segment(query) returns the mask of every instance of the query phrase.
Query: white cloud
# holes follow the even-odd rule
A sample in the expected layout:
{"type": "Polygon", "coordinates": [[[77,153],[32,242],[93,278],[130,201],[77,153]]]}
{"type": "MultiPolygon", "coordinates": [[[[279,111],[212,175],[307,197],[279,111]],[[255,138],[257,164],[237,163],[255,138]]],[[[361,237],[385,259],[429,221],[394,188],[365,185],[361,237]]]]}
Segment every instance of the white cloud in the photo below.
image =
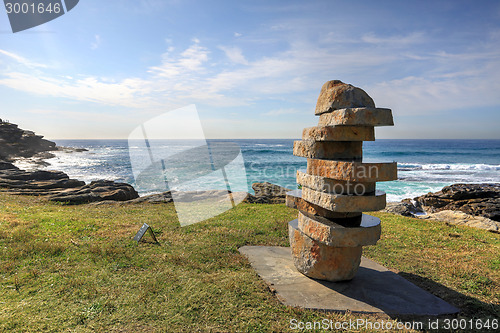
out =
{"type": "Polygon", "coordinates": [[[148,87],[149,83],[140,79],[132,78],[123,80],[117,83],[108,83],[96,77],[89,77],[81,79],[72,80],[63,78],[57,78],[42,76],[35,76],[27,73],[11,72],[3,74],[3,78],[0,79],[0,85],[4,85],[11,88],[27,92],[37,95],[68,98],[74,100],[94,102],[107,105],[121,105],[133,107],[139,107],[152,103],[151,97],[146,96],[151,92],[148,87]]]}
{"type": "Polygon", "coordinates": [[[161,65],[149,68],[148,72],[156,76],[164,78],[170,78],[172,79],[181,76],[188,75],[194,73],[199,73],[204,70],[202,65],[208,61],[208,56],[209,52],[207,48],[199,45],[199,41],[195,41],[195,44],[192,45],[180,54],[180,58],[172,54],[173,49],[169,47],[169,51],[162,55],[162,61],[161,65]]]}
{"type": "MultiPolygon", "coordinates": [[[[79,101],[89,101],[106,105],[115,105],[145,109],[168,105],[177,106],[196,103],[225,107],[250,105],[266,99],[307,102],[313,105],[321,84],[330,79],[353,80],[358,79],[364,82],[362,87],[374,98],[377,105],[401,110],[401,114],[425,113],[448,109],[500,103],[494,92],[499,91],[500,62],[497,49],[473,47],[460,53],[454,53],[438,50],[426,51],[419,46],[425,39],[424,33],[417,32],[399,36],[382,37],[370,33],[357,39],[357,43],[332,39],[332,43],[313,42],[305,38],[290,38],[286,47],[250,61],[243,56],[245,48],[223,46],[219,47],[234,65],[225,67],[226,60],[212,58],[211,50],[194,37],[190,46],[182,50],[174,47],[172,40],[167,40],[167,51],[162,55],[160,63],[145,69],[143,76],[111,81],[92,75],[74,75],[63,77],[51,75],[46,71],[35,73],[30,69],[36,65],[18,54],[0,50],[5,59],[25,67],[13,70],[7,65],[0,74],[0,85],[39,95],[68,98],[79,101]],[[416,68],[410,73],[405,71],[408,64],[416,68]],[[372,46],[376,43],[385,45],[379,49],[372,46]]],[[[274,116],[296,113],[285,106],[281,109],[269,111],[265,115],[274,116]]]]}
{"type": "Polygon", "coordinates": [[[242,34],[237,32],[234,32],[234,37],[236,37],[237,38],[242,36],[242,34]]]}
{"type": "Polygon", "coordinates": [[[99,37],[101,36],[96,34],[94,37],[94,41],[91,44],[91,49],[93,50],[97,49],[100,45],[102,41],[101,37],[99,37]]]}
{"type": "Polygon", "coordinates": [[[14,60],[18,63],[24,66],[31,68],[39,67],[40,68],[45,68],[49,67],[45,64],[44,64],[33,62],[23,57],[13,53],[0,49],[0,54],[1,54],[9,58],[14,60]]]}
{"type": "Polygon", "coordinates": [[[237,47],[230,47],[220,46],[219,48],[224,52],[230,61],[234,63],[239,64],[247,65],[249,63],[248,62],[243,55],[241,49],[237,47]]]}
{"type": "Polygon", "coordinates": [[[496,105],[500,104],[500,96],[492,92],[500,91],[500,83],[494,83],[493,77],[489,80],[484,80],[484,76],[464,78],[446,77],[438,79],[411,76],[401,79],[385,81],[367,89],[376,102],[377,106],[382,107],[388,107],[394,110],[395,115],[426,115],[433,114],[448,110],[470,108],[472,113],[475,108],[496,105]]]}

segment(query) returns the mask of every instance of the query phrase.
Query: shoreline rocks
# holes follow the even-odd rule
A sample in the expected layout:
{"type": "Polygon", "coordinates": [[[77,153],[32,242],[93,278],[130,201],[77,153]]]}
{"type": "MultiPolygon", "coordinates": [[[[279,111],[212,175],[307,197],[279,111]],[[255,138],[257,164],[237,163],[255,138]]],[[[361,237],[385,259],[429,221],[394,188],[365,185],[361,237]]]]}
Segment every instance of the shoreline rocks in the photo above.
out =
{"type": "Polygon", "coordinates": [[[392,203],[383,211],[406,216],[415,217],[423,219],[432,219],[458,225],[465,225],[500,233],[500,184],[496,183],[484,183],[482,184],[455,184],[443,187],[441,191],[430,193],[411,199],[405,199],[398,203],[392,203]]]}
{"type": "Polygon", "coordinates": [[[243,201],[249,203],[272,204],[278,204],[285,203],[286,199],[286,193],[292,190],[267,182],[262,183],[253,183],[251,188],[255,191],[255,195],[248,194],[248,197],[243,201]]]}
{"type": "Polygon", "coordinates": [[[56,143],[45,139],[41,135],[37,135],[33,132],[19,128],[18,125],[8,122],[0,121],[0,159],[9,162],[13,161],[17,158],[31,158],[41,153],[46,153],[45,158],[50,157],[54,157],[54,155],[49,153],[48,152],[57,150],[56,143]]]}
{"type": "Polygon", "coordinates": [[[140,196],[131,185],[123,183],[118,183],[111,181],[102,180],[93,182],[89,184],[75,179],[70,179],[68,175],[59,171],[40,170],[30,171],[21,170],[9,162],[0,161],[0,191],[15,195],[21,195],[42,196],[47,197],[49,201],[54,201],[72,204],[77,204],[108,200],[123,201],[135,199],[140,196]]]}

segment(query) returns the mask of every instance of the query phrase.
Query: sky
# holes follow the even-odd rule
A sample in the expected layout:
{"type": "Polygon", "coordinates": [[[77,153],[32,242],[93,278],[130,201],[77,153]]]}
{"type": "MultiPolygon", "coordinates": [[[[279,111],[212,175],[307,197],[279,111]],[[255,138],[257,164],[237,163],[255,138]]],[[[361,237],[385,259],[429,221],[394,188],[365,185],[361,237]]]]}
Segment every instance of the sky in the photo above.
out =
{"type": "Polygon", "coordinates": [[[144,122],[168,112],[194,104],[199,114],[204,133],[209,138],[300,138],[303,128],[318,125],[314,110],[322,84],[329,80],[338,79],[363,89],[374,99],[376,107],[392,108],[395,126],[376,128],[376,137],[383,139],[500,139],[500,1],[425,0],[405,1],[268,1],[116,0],[81,0],[73,10],[49,23],[13,34],[4,8],[0,8],[0,117],[53,139],[123,139],[144,122]]]}

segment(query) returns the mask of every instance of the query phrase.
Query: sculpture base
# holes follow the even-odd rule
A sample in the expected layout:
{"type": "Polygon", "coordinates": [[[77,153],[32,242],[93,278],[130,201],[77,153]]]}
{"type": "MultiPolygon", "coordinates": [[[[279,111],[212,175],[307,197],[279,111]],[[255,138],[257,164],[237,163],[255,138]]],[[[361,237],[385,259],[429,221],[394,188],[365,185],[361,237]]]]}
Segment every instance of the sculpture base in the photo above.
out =
{"type": "Polygon", "coordinates": [[[251,265],[283,304],[288,306],[327,311],[349,311],[357,313],[384,313],[390,315],[428,315],[433,316],[457,313],[459,309],[411,283],[397,274],[374,262],[363,257],[357,275],[349,282],[332,282],[320,281],[309,278],[298,272],[294,266],[290,248],[286,247],[264,246],[244,246],[238,250],[249,259],[251,265]]]}

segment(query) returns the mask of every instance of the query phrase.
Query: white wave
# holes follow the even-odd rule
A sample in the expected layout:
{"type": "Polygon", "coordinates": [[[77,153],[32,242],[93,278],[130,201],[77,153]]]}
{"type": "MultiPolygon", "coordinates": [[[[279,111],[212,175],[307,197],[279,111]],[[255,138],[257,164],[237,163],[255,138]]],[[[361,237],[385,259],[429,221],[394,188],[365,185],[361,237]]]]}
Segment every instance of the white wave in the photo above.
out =
{"type": "Polygon", "coordinates": [[[429,164],[407,163],[398,163],[398,168],[405,171],[416,170],[442,170],[465,171],[495,171],[500,170],[500,165],[480,164],[429,164]]]}

